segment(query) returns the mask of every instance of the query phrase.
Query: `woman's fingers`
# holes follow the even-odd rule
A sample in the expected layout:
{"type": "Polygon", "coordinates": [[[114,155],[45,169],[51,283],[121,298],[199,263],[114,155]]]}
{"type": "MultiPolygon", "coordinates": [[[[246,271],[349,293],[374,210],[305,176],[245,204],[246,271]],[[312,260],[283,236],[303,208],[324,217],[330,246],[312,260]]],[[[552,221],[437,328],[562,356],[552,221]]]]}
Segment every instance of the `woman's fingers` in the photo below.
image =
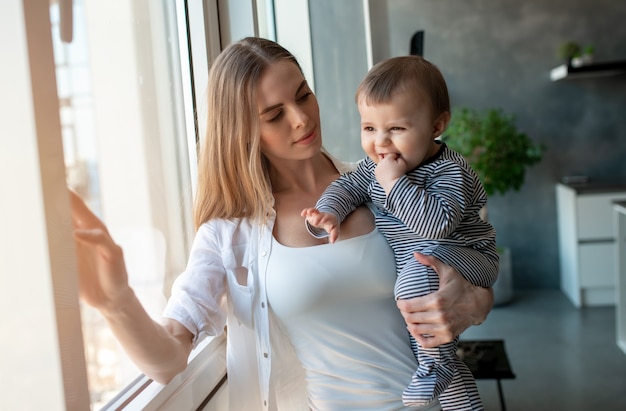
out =
{"type": "Polygon", "coordinates": [[[433,348],[449,342],[453,340],[455,336],[450,333],[447,329],[443,327],[439,328],[427,327],[417,327],[414,329],[409,329],[410,332],[423,348],[433,348]]]}
{"type": "Polygon", "coordinates": [[[105,226],[102,222],[89,208],[81,197],[72,190],[68,189],[70,200],[72,219],[75,229],[91,229],[98,228],[106,232],[107,231],[105,226]]]}
{"type": "Polygon", "coordinates": [[[90,229],[74,229],[74,235],[77,240],[92,244],[93,245],[98,245],[106,247],[114,246],[116,245],[113,241],[108,232],[99,228],[94,228],[90,229]]]}
{"type": "Polygon", "coordinates": [[[81,299],[88,304],[98,308],[103,308],[114,305],[117,300],[129,289],[127,276],[122,249],[114,242],[104,224],[88,207],[80,196],[70,190],[71,208],[74,227],[74,239],[76,245],[80,293],[81,299]]]}
{"type": "Polygon", "coordinates": [[[436,271],[440,279],[438,291],[424,296],[405,300],[398,300],[397,305],[403,316],[409,330],[419,343],[428,348],[452,341],[454,337],[472,325],[472,318],[467,314],[476,310],[475,301],[471,298],[474,287],[461,276],[457,270],[434,257],[415,253],[415,258],[421,263],[430,267],[436,271]]]}
{"type": "Polygon", "coordinates": [[[414,255],[417,261],[431,268],[438,274],[439,278],[440,286],[440,290],[444,284],[451,282],[458,278],[462,279],[459,273],[452,267],[444,263],[440,260],[435,257],[415,252],[414,255]]]}

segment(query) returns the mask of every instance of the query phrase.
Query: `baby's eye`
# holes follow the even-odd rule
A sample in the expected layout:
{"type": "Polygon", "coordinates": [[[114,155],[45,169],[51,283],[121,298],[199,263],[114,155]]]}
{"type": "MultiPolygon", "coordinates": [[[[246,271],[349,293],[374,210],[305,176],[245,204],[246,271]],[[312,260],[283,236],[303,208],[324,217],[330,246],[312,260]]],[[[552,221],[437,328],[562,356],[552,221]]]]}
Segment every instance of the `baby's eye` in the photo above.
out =
{"type": "Polygon", "coordinates": [[[391,127],[391,130],[394,131],[400,131],[405,129],[403,127],[395,126],[396,127],[391,127]]]}
{"type": "Polygon", "coordinates": [[[366,126],[362,129],[365,131],[370,132],[374,131],[374,128],[370,126],[366,126]]]}

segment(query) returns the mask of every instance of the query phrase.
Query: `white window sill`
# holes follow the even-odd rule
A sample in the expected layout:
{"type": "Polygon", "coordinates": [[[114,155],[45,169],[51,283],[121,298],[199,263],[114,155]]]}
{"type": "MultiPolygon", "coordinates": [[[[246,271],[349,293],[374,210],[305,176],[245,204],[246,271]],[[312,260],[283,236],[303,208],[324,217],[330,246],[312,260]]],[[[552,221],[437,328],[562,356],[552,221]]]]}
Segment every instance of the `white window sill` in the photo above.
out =
{"type": "Polygon", "coordinates": [[[196,410],[210,395],[214,394],[221,388],[225,388],[226,368],[226,338],[224,334],[220,336],[204,339],[192,352],[187,369],[177,376],[167,386],[155,382],[143,375],[136,380],[102,409],[103,411],[132,410],[152,410],[173,411],[196,410]]]}

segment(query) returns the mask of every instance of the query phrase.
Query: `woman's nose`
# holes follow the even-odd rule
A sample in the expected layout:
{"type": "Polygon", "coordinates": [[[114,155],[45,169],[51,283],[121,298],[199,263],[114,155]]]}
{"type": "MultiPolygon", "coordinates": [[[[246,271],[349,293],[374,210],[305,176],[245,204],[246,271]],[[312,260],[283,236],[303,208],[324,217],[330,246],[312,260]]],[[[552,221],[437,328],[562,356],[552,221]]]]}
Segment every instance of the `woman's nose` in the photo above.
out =
{"type": "Polygon", "coordinates": [[[296,106],[291,111],[290,117],[292,126],[294,129],[299,128],[305,126],[308,121],[309,117],[307,113],[300,107],[296,106]]]}

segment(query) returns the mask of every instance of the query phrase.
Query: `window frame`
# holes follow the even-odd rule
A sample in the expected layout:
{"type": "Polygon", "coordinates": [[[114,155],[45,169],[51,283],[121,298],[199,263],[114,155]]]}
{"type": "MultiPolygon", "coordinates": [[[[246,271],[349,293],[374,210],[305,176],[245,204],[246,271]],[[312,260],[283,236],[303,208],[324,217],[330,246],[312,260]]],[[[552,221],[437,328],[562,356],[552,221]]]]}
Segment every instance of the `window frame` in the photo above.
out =
{"type": "Polygon", "coordinates": [[[0,225],[2,233],[0,244],[0,279],[6,290],[0,304],[6,320],[0,341],[0,383],[4,389],[0,401],[0,409],[90,409],[78,300],[75,254],[67,244],[73,244],[69,199],[66,188],[59,110],[56,86],[48,1],[10,0],[0,3],[0,53],[11,58],[4,61],[0,78],[3,92],[0,108],[2,119],[0,123],[0,186],[4,195],[0,205],[0,225]]]}
{"type": "Polygon", "coordinates": [[[226,338],[224,333],[217,337],[211,337],[201,341],[191,354],[187,368],[166,385],[158,384],[144,375],[140,375],[136,380],[122,391],[101,410],[108,411],[128,409],[155,410],[183,410],[200,409],[210,401],[225,404],[225,390],[227,378],[226,369],[226,338]]]}
{"type": "MultiPolygon", "coordinates": [[[[15,313],[6,322],[9,332],[2,332],[0,362],[4,371],[0,380],[7,393],[0,398],[0,409],[90,409],[78,295],[77,270],[72,235],[72,227],[65,173],[48,0],[8,0],[0,5],[2,41],[0,47],[4,56],[11,56],[3,66],[2,124],[0,129],[3,199],[0,203],[2,234],[2,246],[0,268],[2,283],[18,292],[7,293],[2,302],[3,313],[15,313]]],[[[205,400],[199,386],[211,391],[225,379],[225,339],[224,335],[203,341],[191,355],[188,369],[164,386],[141,377],[119,397],[125,404],[112,404],[111,409],[181,409],[178,403],[191,407],[202,405],[205,400]]],[[[203,9],[202,13],[193,12],[189,16],[205,16],[208,9],[212,10],[212,24],[204,30],[207,41],[195,43],[211,45],[206,58],[197,58],[194,62],[196,73],[207,72],[208,63],[219,51],[219,35],[216,31],[217,0],[189,2],[190,7],[203,9]]],[[[189,150],[191,163],[195,162],[195,150],[189,150]]],[[[202,128],[193,120],[193,128],[202,128]]],[[[192,142],[198,141],[194,130],[192,142]]],[[[180,0],[177,7],[188,2],[180,0]]]]}
{"type": "MultiPolygon", "coordinates": [[[[76,258],[73,246],[71,217],[66,183],[48,0],[6,0],[0,4],[0,35],[9,41],[0,42],[1,55],[12,56],[4,65],[0,83],[6,91],[0,106],[3,120],[0,124],[0,165],[2,169],[0,185],[9,201],[0,200],[0,220],[2,231],[0,277],[2,283],[24,292],[8,293],[0,306],[5,313],[18,313],[7,320],[10,333],[1,333],[0,368],[12,371],[1,375],[0,382],[7,392],[0,399],[0,409],[90,409],[78,295],[76,258]]],[[[247,35],[260,35],[273,39],[273,0],[176,0],[177,10],[186,10],[186,31],[186,47],[182,47],[183,77],[194,86],[185,95],[186,130],[189,141],[189,177],[191,189],[195,194],[196,158],[195,145],[204,134],[206,125],[205,89],[209,65],[225,45],[247,35]]],[[[216,409],[205,401],[219,387],[216,397],[223,405],[226,373],[226,337],[222,335],[201,341],[190,357],[188,368],[167,385],[160,385],[142,375],[107,405],[104,409],[157,409],[161,410],[216,409]]]]}

